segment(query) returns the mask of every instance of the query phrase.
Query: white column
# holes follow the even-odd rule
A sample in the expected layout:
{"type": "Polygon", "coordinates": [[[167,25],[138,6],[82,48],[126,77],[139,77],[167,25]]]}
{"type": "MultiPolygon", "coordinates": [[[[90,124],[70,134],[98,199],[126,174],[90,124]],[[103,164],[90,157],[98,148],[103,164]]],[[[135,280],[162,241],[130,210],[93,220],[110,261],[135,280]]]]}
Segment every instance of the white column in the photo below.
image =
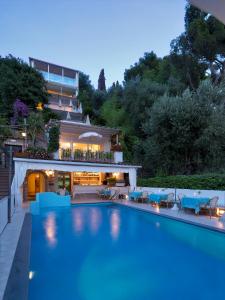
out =
{"type": "Polygon", "coordinates": [[[131,190],[136,189],[137,180],[136,175],[137,177],[136,170],[135,168],[130,168],[129,171],[129,181],[131,190]]]}
{"type": "Polygon", "coordinates": [[[71,159],[73,159],[73,142],[70,142],[70,146],[71,154],[71,159]]]}

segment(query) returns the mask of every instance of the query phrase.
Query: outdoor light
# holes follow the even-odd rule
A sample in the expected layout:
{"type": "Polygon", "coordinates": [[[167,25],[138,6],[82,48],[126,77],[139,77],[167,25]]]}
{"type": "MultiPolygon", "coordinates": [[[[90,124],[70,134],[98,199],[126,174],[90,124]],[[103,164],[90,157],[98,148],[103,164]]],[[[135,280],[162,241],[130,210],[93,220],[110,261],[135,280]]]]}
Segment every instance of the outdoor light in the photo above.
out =
{"type": "Polygon", "coordinates": [[[34,271],[30,271],[29,274],[29,279],[32,280],[34,276],[35,272],[34,271]]]}
{"type": "Polygon", "coordinates": [[[23,137],[26,137],[26,135],[27,137],[26,132],[23,132],[21,133],[23,137]]]}
{"type": "Polygon", "coordinates": [[[216,212],[219,217],[221,217],[225,212],[225,207],[223,208],[217,208],[216,212]]]}
{"type": "Polygon", "coordinates": [[[114,177],[118,178],[119,174],[119,172],[115,172],[113,173],[113,177],[114,177]]]}
{"type": "Polygon", "coordinates": [[[54,171],[52,170],[46,170],[45,172],[48,177],[50,177],[54,176],[54,171]]]}
{"type": "Polygon", "coordinates": [[[36,107],[37,110],[43,110],[43,106],[41,102],[39,102],[36,107]]]}

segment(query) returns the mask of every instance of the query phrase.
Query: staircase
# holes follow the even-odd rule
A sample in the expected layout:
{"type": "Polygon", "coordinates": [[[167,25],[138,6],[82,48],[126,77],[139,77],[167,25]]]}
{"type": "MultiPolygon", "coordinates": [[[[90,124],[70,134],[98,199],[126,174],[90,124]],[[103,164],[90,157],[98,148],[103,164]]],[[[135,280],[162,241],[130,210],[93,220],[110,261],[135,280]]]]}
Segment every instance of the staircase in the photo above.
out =
{"type": "MultiPolygon", "coordinates": [[[[9,157],[7,152],[2,149],[0,149],[0,199],[1,199],[6,196],[8,196],[9,192],[9,157]]],[[[13,177],[13,172],[12,175],[13,177]]]]}
{"type": "Polygon", "coordinates": [[[9,169],[6,167],[4,167],[0,165],[0,199],[8,195],[9,189],[9,169]]]}

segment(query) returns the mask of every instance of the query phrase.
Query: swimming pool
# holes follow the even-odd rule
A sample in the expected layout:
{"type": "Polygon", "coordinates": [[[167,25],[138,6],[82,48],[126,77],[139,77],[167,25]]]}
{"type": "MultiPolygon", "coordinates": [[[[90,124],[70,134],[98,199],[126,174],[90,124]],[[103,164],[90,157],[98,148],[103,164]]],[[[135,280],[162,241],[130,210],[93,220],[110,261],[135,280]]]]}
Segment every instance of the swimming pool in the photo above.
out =
{"type": "Polygon", "coordinates": [[[30,266],[29,299],[80,300],[128,300],[202,299],[225,298],[225,234],[170,219],[116,204],[90,204],[78,205],[65,208],[42,209],[40,214],[32,216],[32,232],[30,266]]]}

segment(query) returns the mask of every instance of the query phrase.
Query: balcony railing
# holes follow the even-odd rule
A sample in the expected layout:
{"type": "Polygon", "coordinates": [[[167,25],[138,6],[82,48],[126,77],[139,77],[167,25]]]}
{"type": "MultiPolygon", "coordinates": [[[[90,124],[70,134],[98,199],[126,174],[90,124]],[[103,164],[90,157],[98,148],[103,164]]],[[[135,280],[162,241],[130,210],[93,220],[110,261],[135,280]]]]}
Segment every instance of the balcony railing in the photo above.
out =
{"type": "Polygon", "coordinates": [[[60,149],[60,159],[65,160],[83,161],[90,162],[105,162],[110,163],[114,162],[114,157],[113,152],[109,152],[97,151],[96,152],[88,151],[74,150],[76,151],[72,152],[71,149],[60,149]]]}
{"type": "Polygon", "coordinates": [[[77,86],[76,85],[76,79],[70,78],[65,76],[57,75],[59,74],[55,74],[48,72],[50,73],[43,71],[39,71],[41,72],[43,76],[46,81],[54,82],[56,83],[63,84],[73,87],[77,86]]]}

